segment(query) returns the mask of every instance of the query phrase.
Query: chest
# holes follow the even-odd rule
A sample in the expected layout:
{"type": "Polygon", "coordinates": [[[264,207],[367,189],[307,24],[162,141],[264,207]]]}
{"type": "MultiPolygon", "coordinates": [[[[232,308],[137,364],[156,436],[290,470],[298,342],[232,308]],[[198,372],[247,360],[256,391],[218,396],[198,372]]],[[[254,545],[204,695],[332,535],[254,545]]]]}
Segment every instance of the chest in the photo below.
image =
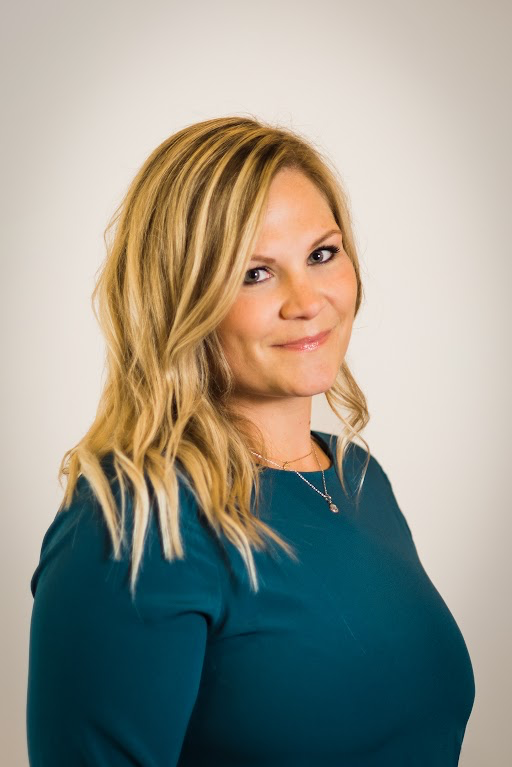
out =
{"type": "Polygon", "coordinates": [[[424,570],[412,542],[392,514],[374,498],[355,509],[348,504],[344,495],[336,489],[331,495],[341,511],[334,515],[320,496],[303,494],[287,506],[277,494],[262,515],[297,552],[297,563],[274,546],[275,556],[259,551],[255,556],[260,585],[259,593],[252,593],[239,555],[234,556],[223,575],[227,610],[222,630],[209,640],[197,703],[190,727],[210,744],[210,753],[230,742],[234,753],[260,754],[263,763],[270,764],[270,753],[300,763],[305,754],[317,759],[332,753],[337,759],[374,749],[401,731],[409,731],[430,721],[460,725],[469,715],[474,691],[471,665],[464,640],[449,609],[424,570]]]}

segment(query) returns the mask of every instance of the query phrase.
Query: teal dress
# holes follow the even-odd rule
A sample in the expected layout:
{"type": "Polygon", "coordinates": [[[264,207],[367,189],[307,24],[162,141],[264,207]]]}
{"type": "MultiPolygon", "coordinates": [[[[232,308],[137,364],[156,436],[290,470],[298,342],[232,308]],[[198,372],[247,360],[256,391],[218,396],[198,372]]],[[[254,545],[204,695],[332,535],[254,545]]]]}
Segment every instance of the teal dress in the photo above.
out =
{"type": "MultiPolygon", "coordinates": [[[[252,593],[243,559],[231,543],[220,544],[208,528],[186,483],[180,478],[181,522],[187,559],[169,562],[162,556],[157,519],[152,516],[134,604],[128,590],[129,553],[119,563],[113,559],[108,531],[87,480],[80,476],[71,509],[57,513],[43,539],[40,559],[30,583],[34,601],[31,621],[27,705],[27,739],[31,767],[358,767],[451,767],[458,764],[461,746],[475,696],[474,674],[466,644],[451,612],[423,568],[407,522],[396,501],[391,484],[377,460],[372,455],[357,508],[355,495],[366,452],[353,442],[343,459],[349,492],[344,494],[334,462],[325,472],[327,489],[340,511],[333,514],[325,500],[293,472],[270,468],[263,471],[261,517],[294,547],[300,561],[294,561],[274,543],[269,552],[254,552],[261,591],[252,593]]],[[[333,459],[336,437],[322,432],[311,432],[333,459]]],[[[321,471],[305,473],[313,485],[323,490],[321,471]]]]}

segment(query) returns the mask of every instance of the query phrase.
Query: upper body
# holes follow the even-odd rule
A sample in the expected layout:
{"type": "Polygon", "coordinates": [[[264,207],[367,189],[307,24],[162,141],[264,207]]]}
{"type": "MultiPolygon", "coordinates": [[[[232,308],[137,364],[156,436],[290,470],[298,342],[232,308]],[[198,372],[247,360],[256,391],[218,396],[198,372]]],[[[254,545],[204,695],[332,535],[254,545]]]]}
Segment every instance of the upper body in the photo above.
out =
{"type": "MultiPolygon", "coordinates": [[[[293,472],[267,468],[262,474],[261,516],[296,549],[298,562],[279,549],[254,553],[261,590],[252,592],[240,553],[226,540],[223,548],[205,523],[189,489],[180,483],[181,520],[186,560],[166,561],[161,552],[157,520],[152,516],[134,604],[128,590],[129,557],[114,561],[107,528],[85,478],[80,478],[71,508],[58,513],[44,537],[40,560],[30,583],[33,595],[27,710],[28,747],[32,767],[129,767],[198,767],[215,764],[224,767],[450,767],[456,765],[475,694],[473,670],[467,648],[456,621],[422,566],[408,524],[397,503],[391,484],[376,458],[371,456],[357,508],[353,500],[366,452],[352,442],[343,463],[350,494],[343,493],[334,462],[325,472],[326,487],[340,511],[333,514],[324,499],[293,472]]],[[[322,432],[313,432],[332,458],[336,437],[322,432]]],[[[321,471],[304,474],[313,485],[323,490],[321,471]]]]}

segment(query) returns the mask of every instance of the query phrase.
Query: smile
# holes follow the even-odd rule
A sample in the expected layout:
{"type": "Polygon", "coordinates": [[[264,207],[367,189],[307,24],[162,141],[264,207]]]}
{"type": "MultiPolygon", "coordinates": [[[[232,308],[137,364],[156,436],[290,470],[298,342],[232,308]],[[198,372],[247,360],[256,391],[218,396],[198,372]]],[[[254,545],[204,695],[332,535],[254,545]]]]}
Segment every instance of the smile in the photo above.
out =
{"type": "Polygon", "coordinates": [[[327,339],[331,333],[331,329],[326,331],[308,339],[287,344],[277,345],[277,348],[280,348],[288,350],[303,351],[312,351],[320,347],[327,339]]]}

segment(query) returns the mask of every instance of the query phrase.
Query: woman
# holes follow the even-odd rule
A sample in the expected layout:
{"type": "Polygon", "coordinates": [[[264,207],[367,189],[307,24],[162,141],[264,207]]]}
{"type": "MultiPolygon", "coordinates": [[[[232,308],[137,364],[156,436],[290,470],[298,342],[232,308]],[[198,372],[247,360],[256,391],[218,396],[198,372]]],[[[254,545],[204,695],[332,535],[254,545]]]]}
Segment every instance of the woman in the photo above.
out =
{"type": "Polygon", "coordinates": [[[363,293],[346,198],[331,164],[300,135],[247,118],[227,117],[188,126],[162,143],[143,164],[114,219],[115,231],[93,296],[99,296],[99,319],[107,341],[107,377],[96,417],[87,434],[63,458],[59,476],[68,475],[64,499],[43,540],[40,561],[30,582],[34,598],[30,642],[27,723],[30,764],[38,767],[216,765],[385,767],[456,765],[475,693],[471,661],[457,623],[421,565],[407,521],[398,506],[389,479],[360,434],[369,418],[366,402],[344,359],[363,293]],[[341,426],[341,436],[310,430],[311,397],[323,391],[341,426]]]}

